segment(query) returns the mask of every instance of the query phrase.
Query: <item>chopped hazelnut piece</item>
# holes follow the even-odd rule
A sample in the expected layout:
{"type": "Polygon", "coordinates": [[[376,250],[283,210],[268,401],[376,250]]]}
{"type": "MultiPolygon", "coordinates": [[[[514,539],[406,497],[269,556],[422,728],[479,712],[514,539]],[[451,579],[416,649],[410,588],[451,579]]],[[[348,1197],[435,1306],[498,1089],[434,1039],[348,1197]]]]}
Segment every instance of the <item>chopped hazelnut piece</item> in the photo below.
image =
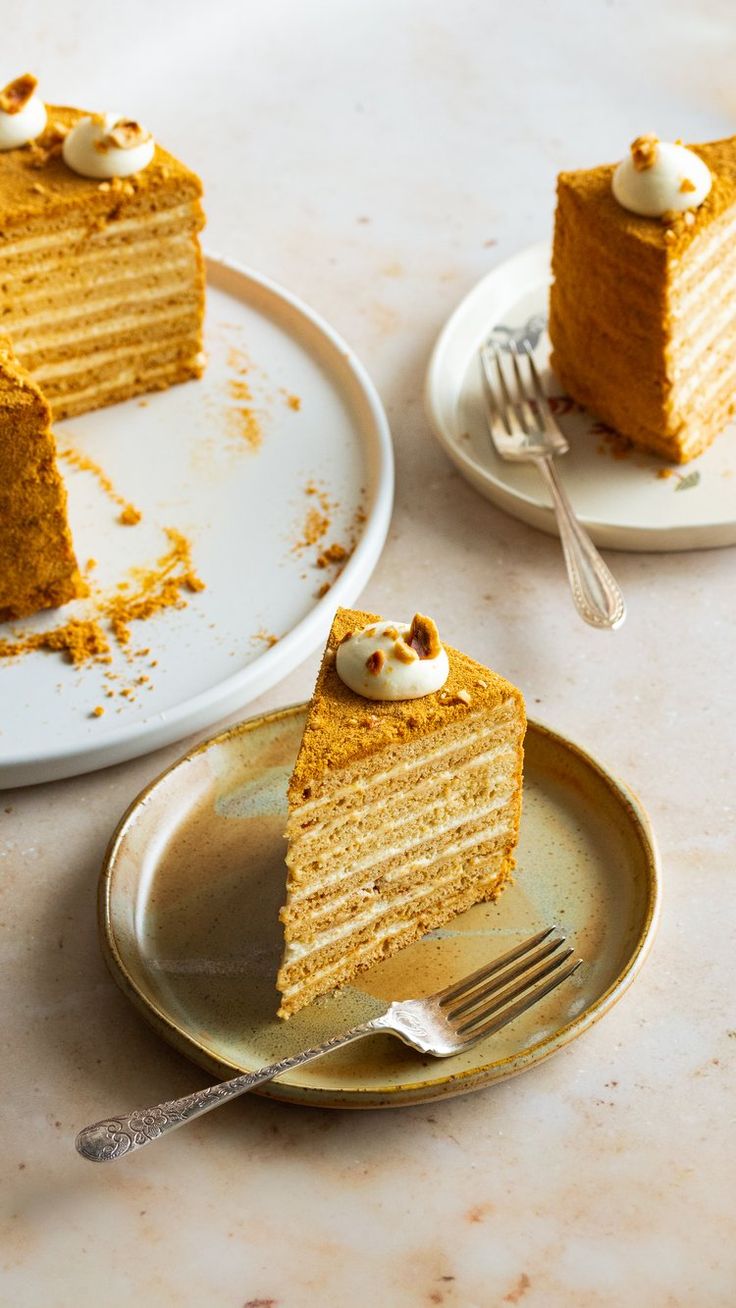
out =
{"type": "Polygon", "coordinates": [[[96,115],[92,118],[95,125],[103,129],[103,136],[95,142],[95,147],[99,152],[104,153],[113,148],[128,150],[144,144],[151,139],[151,133],[134,120],[118,119],[110,129],[105,131],[105,118],[101,115],[96,115]]]}
{"type": "Polygon", "coordinates": [[[679,189],[681,193],[686,194],[693,193],[696,189],[696,185],[688,178],[686,177],[682,179],[679,189]]]}
{"type": "Polygon", "coordinates": [[[476,686],[482,689],[486,689],[488,684],[485,680],[478,678],[475,683],[476,686]]]}
{"type": "Polygon", "coordinates": [[[631,145],[632,160],[636,171],[644,171],[653,166],[657,157],[658,138],[652,134],[645,134],[635,139],[631,145]]]}
{"type": "MultiPolygon", "coordinates": [[[[396,639],[393,649],[394,656],[401,662],[406,663],[411,663],[418,660],[419,656],[414,648],[411,648],[403,637],[396,639]]],[[[387,636],[390,633],[386,632],[387,636]]]]}
{"type": "Polygon", "coordinates": [[[33,95],[38,84],[36,78],[28,72],[8,83],[0,93],[0,110],[9,115],[15,115],[23,109],[33,95]]]}
{"type": "Polygon", "coordinates": [[[460,689],[455,696],[456,700],[468,705],[472,702],[472,698],[469,692],[464,689],[460,689]]]}
{"type": "Polygon", "coordinates": [[[385,652],[379,648],[371,654],[366,661],[366,666],[369,672],[374,675],[379,674],[385,662],[385,652]]]}
{"type": "Polygon", "coordinates": [[[420,659],[436,658],[441,649],[441,643],[436,625],[432,619],[418,613],[412,619],[411,627],[406,639],[406,643],[415,650],[420,659]]]}
{"type": "Polygon", "coordinates": [[[384,628],[384,635],[390,639],[397,640],[399,636],[398,630],[394,626],[384,628]]]}

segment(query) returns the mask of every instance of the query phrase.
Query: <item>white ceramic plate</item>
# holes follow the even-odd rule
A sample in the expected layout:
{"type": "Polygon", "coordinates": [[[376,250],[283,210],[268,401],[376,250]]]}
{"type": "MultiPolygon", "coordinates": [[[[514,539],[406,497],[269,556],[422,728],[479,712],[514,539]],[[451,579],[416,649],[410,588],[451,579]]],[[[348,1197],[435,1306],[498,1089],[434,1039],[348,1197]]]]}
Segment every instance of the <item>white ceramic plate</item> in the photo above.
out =
{"type": "MultiPolygon", "coordinates": [[[[592,416],[563,400],[561,386],[549,371],[545,383],[548,394],[558,396],[558,418],[572,449],[558,464],[575,509],[598,546],[643,551],[692,549],[736,544],[736,423],[732,424],[705,454],[687,465],[671,469],[660,460],[634,450],[623,457],[614,457],[611,444],[592,416]]],[[[549,533],[556,534],[555,519],[535,468],[500,460],[490,445],[483,412],[478,347],[494,325],[520,326],[536,314],[546,316],[550,269],[550,246],[543,242],[500,264],[469,293],[447,323],[434,349],[427,378],[426,399],[428,415],[440,443],[461,472],[481,493],[511,514],[549,533]]],[[[538,356],[546,366],[549,346],[544,336],[538,356]]]]}
{"type": "MultiPolygon", "coordinates": [[[[144,753],[207,726],[244,705],[287,674],[323,642],[336,604],[351,604],[365,584],[383,548],[392,509],[393,463],[389,427],[377,393],[359,361],[326,323],[293,296],[257,274],[213,257],[209,259],[206,342],[209,360],[204,379],[58,424],[56,439],[100,464],[119,494],[143,512],[141,524],[128,528],[117,524],[118,508],[89,473],[61,464],[68,487],[71,524],[79,561],[98,560],[91,578],[108,595],[136,567],[148,567],[167,551],[166,527],[176,528],[191,541],[193,564],[207,589],[186,596],[187,604],[133,625],[131,650],[147,648],[150,654],[130,659],[115,646],[112,665],[73,667],[57,653],[36,652],[0,662],[0,786],[36,783],[106,766],[144,753]],[[319,551],[334,542],[355,549],[343,570],[316,567],[319,551]],[[319,541],[306,545],[308,514],[320,511],[321,494],[329,500],[329,528],[319,541]],[[249,444],[240,410],[250,409],[263,437],[259,448],[249,444]],[[324,581],[334,582],[323,599],[317,594],[324,581]],[[106,710],[99,718],[90,715],[98,704],[106,710]]],[[[0,627],[0,638],[37,632],[90,612],[88,601],[77,601],[59,610],[0,627]]]]}

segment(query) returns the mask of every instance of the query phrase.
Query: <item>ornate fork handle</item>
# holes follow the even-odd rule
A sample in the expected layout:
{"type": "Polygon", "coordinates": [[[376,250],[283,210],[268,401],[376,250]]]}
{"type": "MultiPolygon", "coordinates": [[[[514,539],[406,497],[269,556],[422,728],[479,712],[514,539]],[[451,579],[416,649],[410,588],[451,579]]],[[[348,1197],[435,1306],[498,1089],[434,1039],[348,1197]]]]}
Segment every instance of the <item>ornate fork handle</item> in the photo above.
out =
{"type": "Polygon", "coordinates": [[[190,1121],[282,1074],[374,1032],[385,1029],[382,1018],[378,1017],[333,1038],[320,1045],[287,1058],[254,1072],[240,1075],[228,1081],[216,1084],[176,1100],[102,1120],[84,1128],[78,1135],[75,1142],[78,1152],[89,1161],[98,1162],[112,1161],[140,1149],[190,1121]]]}
{"type": "Polygon", "coordinates": [[[552,457],[545,457],[534,460],[551,494],[569,579],[575,604],[582,618],[594,627],[614,629],[624,621],[626,611],[622,592],[590,538],[576,517],[558,474],[557,468],[552,457]]]}

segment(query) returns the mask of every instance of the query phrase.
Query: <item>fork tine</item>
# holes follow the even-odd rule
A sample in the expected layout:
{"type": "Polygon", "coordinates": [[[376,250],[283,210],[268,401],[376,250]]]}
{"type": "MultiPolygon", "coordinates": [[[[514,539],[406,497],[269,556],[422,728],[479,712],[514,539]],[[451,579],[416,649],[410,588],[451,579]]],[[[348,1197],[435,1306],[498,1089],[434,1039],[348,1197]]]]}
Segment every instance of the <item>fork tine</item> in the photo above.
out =
{"type": "Polygon", "coordinates": [[[552,434],[558,442],[563,442],[567,447],[567,439],[557,423],[549,403],[549,399],[543,387],[540,375],[534,358],[534,354],[529,341],[525,340],[522,345],[528,361],[532,383],[538,406],[538,418],[540,425],[540,429],[552,434]]]}
{"type": "Polygon", "coordinates": [[[508,435],[515,436],[523,435],[523,429],[514,407],[503,370],[499,348],[495,342],[489,341],[481,348],[480,355],[487,399],[506,429],[508,435]],[[495,386],[497,386],[500,396],[496,392],[495,386]],[[495,369],[491,365],[492,358],[495,369]]]}
{"type": "Polygon", "coordinates": [[[461,979],[436,995],[437,1000],[442,1005],[449,1001],[464,995],[470,990],[487,979],[504,966],[513,962],[542,942],[557,928],[553,925],[522,942],[506,953],[461,979]]]}
{"type": "MultiPolygon", "coordinates": [[[[529,387],[522,377],[520,366],[520,355],[518,346],[514,340],[509,346],[518,394],[518,403],[524,418],[530,428],[541,434],[545,433],[542,417],[529,396],[529,387]]],[[[525,358],[530,359],[529,353],[525,349],[525,358]]]]}
{"type": "MultiPolygon", "coordinates": [[[[470,1011],[495,994],[503,993],[510,983],[520,976],[531,971],[534,967],[559,949],[565,942],[564,936],[553,936],[513,965],[493,974],[492,978],[484,984],[480,984],[458,1003],[451,1001],[446,1011],[447,1018],[455,1023],[462,1014],[470,1015],[470,1011]]],[[[569,951],[560,958],[568,957],[569,951]]]]}
{"type": "Polygon", "coordinates": [[[459,1036],[466,1035],[480,1023],[502,1010],[510,1000],[514,1000],[528,990],[538,981],[542,981],[558,969],[573,953],[572,947],[561,953],[557,953],[530,971],[525,973],[511,985],[492,995],[487,1003],[476,1011],[467,1015],[465,1020],[456,1025],[459,1036]]]}
{"type": "Polygon", "coordinates": [[[481,1039],[494,1034],[536,1004],[573,975],[582,964],[583,959],[576,959],[574,963],[562,971],[558,972],[530,993],[526,994],[516,1002],[486,1022],[466,1033],[464,1043],[470,1045],[481,1039]]]}

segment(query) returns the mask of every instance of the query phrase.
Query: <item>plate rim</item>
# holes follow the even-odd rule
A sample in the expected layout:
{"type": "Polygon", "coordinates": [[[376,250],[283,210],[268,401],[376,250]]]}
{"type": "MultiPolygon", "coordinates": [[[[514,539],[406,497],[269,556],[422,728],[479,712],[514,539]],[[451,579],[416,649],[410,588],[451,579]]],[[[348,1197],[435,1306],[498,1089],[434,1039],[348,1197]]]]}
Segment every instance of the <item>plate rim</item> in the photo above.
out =
{"type": "MultiPolygon", "coordinates": [[[[346,1109],[362,1109],[412,1106],[465,1093],[509,1079],[560,1051],[602,1018],[624,994],[637,976],[650,952],[659,919],[662,892],[660,855],[651,823],[637,795],[578,743],[534,719],[528,719],[528,728],[574,755],[592,770],[625,809],[639,838],[646,866],[646,910],[644,924],[616,977],[596,1001],[558,1029],[521,1052],[466,1071],[417,1082],[405,1082],[385,1090],[334,1090],[276,1082],[267,1083],[251,1091],[267,1098],[306,1106],[346,1109]]],[[[116,941],[111,916],[111,896],[116,853],[124,840],[129,823],[154,790],[175,770],[227,739],[305,712],[307,703],[302,701],[242,720],[193,747],[152,779],[127,807],[111,837],[104,855],[98,882],[97,903],[98,934],[103,958],[114,981],[157,1033],[192,1062],[226,1079],[246,1070],[211,1053],[148,996],[144,995],[128,972],[116,941]]]]}
{"type": "Polygon", "coordinates": [[[369,579],[381,555],[391,523],[395,480],[393,445],[389,421],[376,386],[357,354],[319,312],[268,276],[210,249],[203,250],[207,275],[211,268],[225,270],[286,306],[297,318],[306,319],[327,341],[332,351],[340,354],[366,400],[371,421],[371,439],[368,444],[361,435],[361,445],[375,465],[372,499],[355,550],[326,595],[314,602],[307,613],[272,647],[261,652],[246,667],[167,710],[111,730],[102,742],[90,741],[70,752],[62,743],[40,756],[18,748],[0,760],[0,788],[32,785],[87,773],[145,755],[216,723],[269,689],[314,652],[327,631],[335,604],[349,604],[358,596],[369,579]]]}
{"type": "MultiPolygon", "coordinates": [[[[476,303],[482,304],[487,298],[491,287],[503,277],[525,278],[535,284],[542,274],[551,280],[551,240],[545,239],[529,245],[498,263],[465,294],[447,319],[433,346],[426,372],[423,394],[425,412],[435,438],[453,463],[479,492],[510,514],[551,535],[559,535],[553,510],[544,499],[512,487],[460,445],[444,421],[441,396],[447,390],[441,383],[445,373],[444,356],[459,326],[476,303]]],[[[606,548],[646,552],[662,552],[727,547],[736,543],[736,517],[657,527],[643,523],[619,524],[580,513],[579,517],[596,543],[606,548]]]]}

